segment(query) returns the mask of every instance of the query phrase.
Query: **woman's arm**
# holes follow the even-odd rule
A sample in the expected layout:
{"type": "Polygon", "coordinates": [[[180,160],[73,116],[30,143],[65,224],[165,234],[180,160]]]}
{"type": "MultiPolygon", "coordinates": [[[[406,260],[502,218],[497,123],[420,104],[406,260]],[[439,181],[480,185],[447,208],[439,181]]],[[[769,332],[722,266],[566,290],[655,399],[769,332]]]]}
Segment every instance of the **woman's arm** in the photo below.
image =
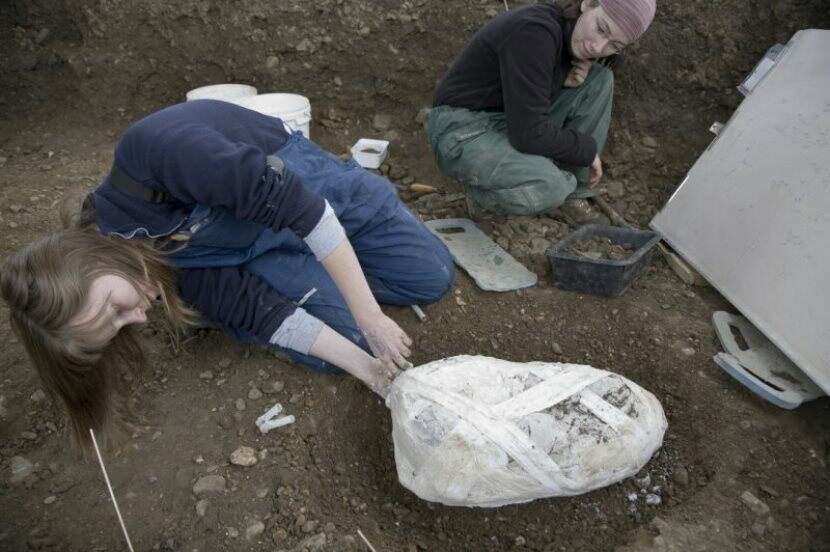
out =
{"type": "Polygon", "coordinates": [[[407,368],[411,365],[406,359],[410,354],[411,339],[394,321],[382,312],[369,287],[353,249],[347,238],[344,237],[336,247],[321,262],[331,276],[345,300],[360,329],[366,338],[373,353],[388,369],[407,368]]]}
{"type": "Polygon", "coordinates": [[[390,385],[399,372],[396,368],[384,365],[381,361],[367,353],[359,347],[329,327],[325,324],[309,351],[310,354],[339,367],[364,383],[377,394],[385,399],[390,385]]]}

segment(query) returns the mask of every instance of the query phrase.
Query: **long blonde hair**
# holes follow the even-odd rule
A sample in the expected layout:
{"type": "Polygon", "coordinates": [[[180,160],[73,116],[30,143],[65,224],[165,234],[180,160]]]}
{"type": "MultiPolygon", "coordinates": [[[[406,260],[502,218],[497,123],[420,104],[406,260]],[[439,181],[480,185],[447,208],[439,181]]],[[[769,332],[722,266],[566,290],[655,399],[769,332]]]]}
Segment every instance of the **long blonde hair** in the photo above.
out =
{"type": "Polygon", "coordinates": [[[108,343],[96,346],[88,337],[95,331],[95,320],[86,325],[74,325],[69,323],[84,307],[92,280],[104,274],[115,274],[124,278],[140,290],[142,286],[159,290],[169,331],[175,336],[179,330],[194,320],[196,314],[184,305],[176,290],[176,275],[161,254],[149,243],[102,235],[93,225],[60,230],[46,235],[8,257],[0,269],[0,293],[10,309],[10,324],[23,343],[47,391],[58,404],[62,404],[73,440],[86,451],[90,445],[89,432],[90,427],[107,442],[133,416],[129,404],[129,380],[144,371],[145,358],[134,328],[130,326],[123,328],[108,343]]]}

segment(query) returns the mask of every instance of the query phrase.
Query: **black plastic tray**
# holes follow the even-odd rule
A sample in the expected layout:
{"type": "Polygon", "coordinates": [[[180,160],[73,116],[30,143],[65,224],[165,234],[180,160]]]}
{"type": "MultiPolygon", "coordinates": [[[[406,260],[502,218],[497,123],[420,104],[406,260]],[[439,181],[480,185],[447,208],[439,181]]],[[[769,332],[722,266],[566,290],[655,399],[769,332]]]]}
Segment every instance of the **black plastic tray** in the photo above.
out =
{"type": "Polygon", "coordinates": [[[551,265],[551,275],[554,285],[562,289],[603,296],[614,297],[622,295],[634,279],[650,262],[655,245],[660,241],[660,236],[653,232],[605,225],[587,225],[580,228],[562,240],[548,248],[546,255],[551,265]],[[624,260],[592,259],[578,255],[568,250],[570,246],[577,242],[588,240],[594,237],[604,237],[619,245],[628,244],[636,249],[630,257],[624,260]]]}

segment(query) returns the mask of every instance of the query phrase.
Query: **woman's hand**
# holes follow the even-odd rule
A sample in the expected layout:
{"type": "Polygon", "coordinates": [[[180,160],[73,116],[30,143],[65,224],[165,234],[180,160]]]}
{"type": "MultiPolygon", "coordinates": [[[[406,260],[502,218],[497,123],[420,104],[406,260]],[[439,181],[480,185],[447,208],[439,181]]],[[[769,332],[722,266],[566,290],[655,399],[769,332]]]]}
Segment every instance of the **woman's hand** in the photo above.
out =
{"type": "Polygon", "coordinates": [[[376,358],[389,370],[405,369],[411,367],[411,363],[406,359],[411,355],[410,347],[413,341],[397,324],[378,309],[375,314],[357,320],[358,325],[366,338],[370,348],[376,358]]]}
{"type": "Polygon", "coordinates": [[[394,379],[400,374],[400,370],[394,365],[388,365],[379,359],[374,357],[355,344],[324,324],[320,333],[309,350],[309,354],[335,365],[349,373],[361,381],[382,398],[385,398],[394,379]]]}
{"type": "Polygon", "coordinates": [[[564,87],[573,88],[581,86],[584,82],[591,68],[593,62],[589,60],[584,60],[574,59],[572,62],[572,66],[564,82],[564,87]]]}
{"type": "Polygon", "coordinates": [[[370,375],[365,382],[370,389],[385,400],[394,379],[402,372],[396,368],[388,368],[381,360],[371,357],[371,362],[370,375]]]}
{"type": "Polygon", "coordinates": [[[596,186],[599,182],[603,175],[603,169],[601,160],[598,153],[590,166],[589,173],[588,185],[592,188],[596,186]]]}
{"type": "Polygon", "coordinates": [[[372,352],[389,369],[407,368],[411,365],[406,359],[410,354],[412,341],[397,324],[383,313],[371,292],[355,254],[348,240],[344,238],[334,251],[320,262],[331,276],[345,300],[356,322],[366,338],[372,352]]]}

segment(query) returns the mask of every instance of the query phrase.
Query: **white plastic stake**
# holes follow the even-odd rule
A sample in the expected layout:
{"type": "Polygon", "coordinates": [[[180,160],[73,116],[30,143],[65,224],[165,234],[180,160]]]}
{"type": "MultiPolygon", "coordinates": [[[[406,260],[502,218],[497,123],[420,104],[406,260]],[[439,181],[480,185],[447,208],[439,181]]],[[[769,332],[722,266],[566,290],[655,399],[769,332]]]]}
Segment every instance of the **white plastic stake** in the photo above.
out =
{"type": "Polygon", "coordinates": [[[370,542],[365,536],[360,529],[357,529],[357,533],[361,538],[370,550],[372,552],[377,552],[376,550],[370,542]]]}
{"type": "Polygon", "coordinates": [[[281,404],[277,403],[263,415],[258,418],[255,422],[261,433],[264,434],[273,429],[291,424],[296,421],[293,415],[278,417],[283,408],[281,404]]]}
{"type": "Polygon", "coordinates": [[[410,305],[412,309],[421,322],[424,322],[426,319],[426,315],[419,305],[415,304],[411,304],[413,305],[410,305]]]}
{"type": "Polygon", "coordinates": [[[277,403],[265,413],[261,416],[257,418],[256,422],[255,422],[258,427],[270,419],[276,417],[283,410],[283,406],[279,403],[277,403]]]}
{"type": "Polygon", "coordinates": [[[124,522],[117,502],[102,458],[93,429],[90,427],[90,433],[99,463],[113,504],[122,530],[130,552],[134,552],[134,550],[124,522]]]}
{"type": "Polygon", "coordinates": [[[268,431],[294,423],[296,421],[294,415],[289,415],[267,421],[258,426],[262,434],[263,433],[267,433],[268,431]]]}
{"type": "Polygon", "coordinates": [[[300,307],[301,306],[305,304],[310,298],[312,296],[318,291],[316,287],[313,287],[299,300],[296,306],[300,307]]]}

